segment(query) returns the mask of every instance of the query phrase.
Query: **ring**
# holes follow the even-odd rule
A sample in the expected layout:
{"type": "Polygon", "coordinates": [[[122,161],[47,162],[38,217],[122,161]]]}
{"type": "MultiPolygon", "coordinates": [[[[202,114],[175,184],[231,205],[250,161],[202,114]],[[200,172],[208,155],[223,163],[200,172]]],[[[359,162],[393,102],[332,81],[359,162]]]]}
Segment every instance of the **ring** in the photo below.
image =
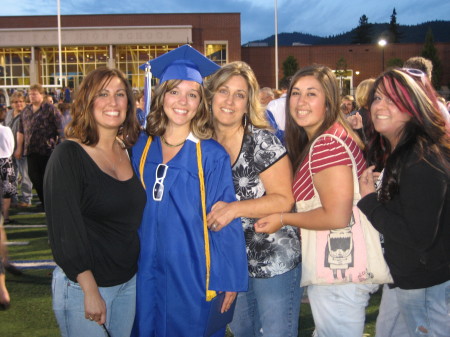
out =
{"type": "Polygon", "coordinates": [[[213,231],[214,230],[217,228],[217,224],[213,224],[212,227],[213,231]]]}
{"type": "Polygon", "coordinates": [[[91,322],[92,321],[95,319],[90,315],[89,314],[88,318],[91,322]]]}

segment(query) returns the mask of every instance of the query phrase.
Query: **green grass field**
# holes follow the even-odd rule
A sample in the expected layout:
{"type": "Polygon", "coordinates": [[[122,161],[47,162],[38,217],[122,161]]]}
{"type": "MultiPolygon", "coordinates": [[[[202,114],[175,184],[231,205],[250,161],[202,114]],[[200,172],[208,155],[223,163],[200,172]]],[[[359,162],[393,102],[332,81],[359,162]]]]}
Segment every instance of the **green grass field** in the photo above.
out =
{"type": "MultiPolygon", "coordinates": [[[[11,296],[11,306],[9,310],[0,312],[0,337],[51,337],[60,335],[51,307],[51,269],[25,269],[23,276],[14,276],[8,273],[6,274],[7,286],[11,296]]],[[[52,258],[48,242],[46,228],[21,228],[20,225],[44,225],[46,220],[43,212],[38,213],[35,209],[25,210],[11,209],[11,218],[18,222],[6,230],[8,241],[17,242],[29,241],[28,245],[9,245],[9,253],[11,261],[36,260],[48,260],[52,258]]],[[[372,296],[371,300],[366,312],[366,320],[365,337],[375,336],[375,324],[380,298],[379,292],[372,296]]],[[[302,303],[300,318],[299,337],[311,336],[314,329],[314,324],[308,303],[302,303]]],[[[227,337],[232,337],[231,333],[227,331],[227,337]]]]}

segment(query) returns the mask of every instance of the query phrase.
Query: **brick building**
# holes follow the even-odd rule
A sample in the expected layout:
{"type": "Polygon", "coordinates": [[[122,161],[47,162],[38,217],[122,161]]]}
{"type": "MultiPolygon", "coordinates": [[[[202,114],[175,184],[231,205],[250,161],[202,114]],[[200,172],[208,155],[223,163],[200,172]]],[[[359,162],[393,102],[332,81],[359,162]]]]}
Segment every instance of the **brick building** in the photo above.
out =
{"type": "MultiPolygon", "coordinates": [[[[283,77],[283,72],[282,65],[288,56],[293,56],[297,60],[299,68],[315,63],[324,64],[335,70],[340,59],[343,58],[347,66],[346,76],[342,79],[342,86],[348,89],[354,88],[363,80],[371,77],[375,78],[381,73],[383,69],[388,67],[388,62],[393,59],[397,58],[403,61],[413,56],[420,56],[424,44],[412,43],[410,44],[388,44],[383,48],[377,44],[357,45],[353,44],[349,45],[324,45],[310,46],[306,45],[283,47],[278,47],[279,71],[279,77],[283,77]]],[[[275,87],[274,47],[243,47],[241,54],[243,59],[251,65],[256,75],[261,86],[275,87]]],[[[443,67],[442,86],[448,86],[450,82],[450,43],[434,43],[443,67]]]]}
{"type": "MultiPolygon", "coordinates": [[[[179,46],[188,43],[211,59],[221,65],[227,62],[238,60],[246,61],[253,68],[261,86],[275,87],[275,62],[274,47],[241,47],[241,26],[239,13],[188,13],[183,14],[124,14],[102,15],[61,15],[62,71],[63,83],[76,88],[86,73],[98,66],[105,65],[121,69],[128,77],[134,88],[143,88],[144,72],[138,69],[139,65],[179,46]]],[[[57,16],[19,16],[15,17],[0,17],[0,88],[26,87],[32,83],[39,82],[48,87],[60,86],[57,22],[57,16]]],[[[290,55],[295,57],[300,67],[314,63],[322,63],[335,70],[340,59],[345,61],[347,70],[339,79],[344,92],[351,92],[364,79],[377,76],[392,58],[398,58],[403,61],[412,56],[420,55],[423,44],[389,44],[382,48],[375,44],[370,45],[300,46],[278,47],[279,77],[283,76],[282,67],[283,61],[290,55]]],[[[443,68],[442,86],[450,84],[450,43],[435,43],[443,68]]]]}
{"type": "MultiPolygon", "coordinates": [[[[179,46],[188,43],[221,66],[229,60],[241,59],[240,13],[199,14],[131,14],[109,15],[61,15],[62,72],[63,82],[71,87],[77,87],[84,75],[98,66],[105,65],[121,69],[128,77],[134,87],[143,87],[144,72],[138,69],[139,65],[179,46]]],[[[59,85],[59,65],[57,16],[32,16],[20,17],[0,17],[0,87],[19,87],[39,82],[48,87],[59,85]]]]}

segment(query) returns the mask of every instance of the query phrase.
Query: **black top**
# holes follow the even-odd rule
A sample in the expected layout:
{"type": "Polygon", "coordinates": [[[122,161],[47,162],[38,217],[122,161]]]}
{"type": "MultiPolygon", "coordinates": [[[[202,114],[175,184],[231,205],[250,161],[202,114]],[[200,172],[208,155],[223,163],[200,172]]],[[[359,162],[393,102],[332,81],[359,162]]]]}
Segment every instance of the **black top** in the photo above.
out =
{"type": "Polygon", "coordinates": [[[45,206],[51,247],[56,262],[64,271],[70,280],[76,282],[76,278],[82,271],[91,270],[98,285],[104,287],[121,284],[131,279],[137,270],[137,262],[140,246],[137,232],[146,201],[145,191],[134,173],[130,180],[120,181],[103,172],[79,144],[72,141],[65,141],[56,147],[48,162],[44,182],[45,206]]]}
{"type": "Polygon", "coordinates": [[[405,289],[420,289],[440,284],[450,279],[450,193],[448,172],[445,174],[428,163],[433,163],[432,159],[418,161],[417,154],[411,154],[400,176],[399,192],[389,201],[383,204],[378,201],[376,193],[368,194],[358,203],[358,207],[363,211],[376,229],[384,235],[385,258],[388,264],[396,286],[405,289]]]}

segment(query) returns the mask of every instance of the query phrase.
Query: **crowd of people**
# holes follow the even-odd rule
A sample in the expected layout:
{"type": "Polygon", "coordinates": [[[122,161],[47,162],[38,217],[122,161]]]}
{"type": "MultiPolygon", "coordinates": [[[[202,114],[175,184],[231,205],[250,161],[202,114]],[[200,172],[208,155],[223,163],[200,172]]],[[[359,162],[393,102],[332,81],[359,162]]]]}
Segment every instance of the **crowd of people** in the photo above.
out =
{"type": "MultiPolygon", "coordinates": [[[[306,288],[300,285],[308,264],[302,263],[302,245],[310,244],[299,233],[304,230],[329,234],[325,259],[322,252],[313,258],[313,264],[328,268],[332,279],[346,282],[308,284],[307,293],[318,337],[361,337],[364,331],[365,313],[371,294],[382,288],[382,298],[376,325],[376,337],[417,336],[450,336],[450,117],[447,104],[431,86],[431,62],[419,56],[407,60],[402,68],[387,69],[376,78],[362,80],[353,95],[341,95],[335,73],[327,65],[308,65],[280,83],[280,92],[260,86],[250,66],[238,60],[219,67],[187,44],[148,62],[159,85],[136,94],[121,71],[102,67],[89,72],[73,95],[70,90],[46,94],[40,84],[32,85],[26,93],[16,92],[10,97],[11,109],[3,116],[5,126],[0,126],[0,157],[3,223],[9,223],[9,206],[31,207],[32,185],[46,214],[50,246],[57,266],[53,273],[53,308],[62,336],[224,336],[227,325],[235,336],[298,336],[301,299],[306,288]],[[346,249],[354,258],[353,245],[364,244],[364,236],[353,236],[351,245],[330,251],[352,229],[355,204],[380,234],[380,242],[393,282],[388,284],[360,282],[348,276],[354,262],[341,255],[346,249]],[[319,197],[319,206],[305,210],[300,206],[319,197]],[[359,186],[361,200],[355,201],[355,186],[359,186]]],[[[8,262],[4,230],[0,224],[0,308],[8,308],[10,301],[4,275],[8,262]]]]}

